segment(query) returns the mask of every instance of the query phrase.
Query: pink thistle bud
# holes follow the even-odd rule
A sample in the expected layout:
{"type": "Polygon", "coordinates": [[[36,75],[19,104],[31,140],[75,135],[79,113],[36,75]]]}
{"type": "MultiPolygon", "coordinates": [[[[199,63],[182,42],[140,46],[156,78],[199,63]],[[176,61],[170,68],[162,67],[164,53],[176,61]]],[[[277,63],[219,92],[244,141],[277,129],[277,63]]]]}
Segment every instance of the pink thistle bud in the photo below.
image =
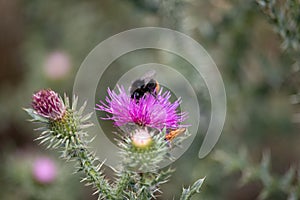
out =
{"type": "Polygon", "coordinates": [[[53,91],[49,89],[45,90],[41,90],[36,93],[32,96],[32,106],[35,111],[40,115],[46,118],[54,120],[60,119],[63,117],[66,110],[65,106],[63,102],[60,98],[58,94],[53,91]]]}
{"type": "Polygon", "coordinates": [[[55,164],[53,160],[49,158],[45,157],[42,157],[38,158],[34,161],[32,169],[33,178],[38,182],[42,184],[47,184],[52,183],[55,179],[57,175],[57,169],[55,164]]]}

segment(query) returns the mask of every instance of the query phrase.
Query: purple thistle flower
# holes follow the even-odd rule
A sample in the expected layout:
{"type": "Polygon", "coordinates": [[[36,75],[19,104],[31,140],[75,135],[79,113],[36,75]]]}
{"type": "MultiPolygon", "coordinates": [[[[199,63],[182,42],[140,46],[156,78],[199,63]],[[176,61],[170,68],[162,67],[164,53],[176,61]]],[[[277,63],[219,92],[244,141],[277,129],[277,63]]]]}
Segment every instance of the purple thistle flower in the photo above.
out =
{"type": "Polygon", "coordinates": [[[47,157],[40,157],[35,160],[32,167],[32,172],[34,179],[40,183],[45,184],[46,184],[50,183],[54,181],[57,175],[57,169],[55,164],[53,160],[47,157]]]}
{"type": "Polygon", "coordinates": [[[162,90],[158,93],[156,97],[150,94],[147,94],[137,102],[137,101],[126,94],[124,87],[119,87],[118,85],[119,95],[114,91],[108,90],[108,97],[106,97],[106,103],[100,101],[100,104],[96,104],[96,110],[104,111],[110,114],[105,118],[101,118],[107,120],[113,120],[115,125],[120,127],[129,123],[133,123],[137,124],[141,126],[146,126],[162,130],[165,126],[168,129],[176,129],[180,127],[185,127],[185,125],[180,125],[180,122],[184,121],[187,117],[187,113],[178,113],[177,109],[182,101],[179,99],[172,103],[169,100],[171,96],[170,92],[166,92],[162,93],[162,90]]]}
{"type": "Polygon", "coordinates": [[[65,106],[63,102],[60,98],[58,94],[53,91],[49,89],[45,90],[41,90],[36,93],[32,96],[32,106],[35,111],[40,115],[46,118],[48,118],[54,120],[61,119],[63,116],[66,110],[65,106]]]}

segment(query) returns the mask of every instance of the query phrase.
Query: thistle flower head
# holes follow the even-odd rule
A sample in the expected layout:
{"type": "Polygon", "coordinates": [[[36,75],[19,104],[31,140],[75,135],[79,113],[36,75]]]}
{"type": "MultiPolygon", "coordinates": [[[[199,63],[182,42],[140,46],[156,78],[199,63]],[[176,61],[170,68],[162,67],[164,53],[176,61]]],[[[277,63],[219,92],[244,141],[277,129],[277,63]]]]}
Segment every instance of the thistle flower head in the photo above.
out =
{"type": "Polygon", "coordinates": [[[161,130],[164,128],[171,129],[175,129],[184,126],[179,124],[187,118],[186,113],[180,113],[176,111],[181,102],[179,99],[172,103],[169,100],[171,96],[170,92],[162,92],[162,90],[155,96],[147,94],[142,98],[137,101],[126,94],[124,87],[118,87],[119,92],[118,94],[114,91],[108,90],[108,97],[106,97],[106,103],[100,101],[100,104],[96,104],[96,110],[104,111],[110,114],[105,118],[101,118],[108,120],[113,120],[115,125],[119,127],[125,125],[129,123],[133,123],[137,124],[141,126],[145,126],[155,128],[161,130]]]}
{"type": "Polygon", "coordinates": [[[49,158],[45,157],[41,157],[39,158],[38,158],[34,161],[32,169],[33,178],[38,182],[42,184],[48,184],[54,181],[57,175],[57,169],[55,164],[54,161],[49,158]]]}
{"type": "Polygon", "coordinates": [[[32,96],[32,106],[35,112],[43,117],[54,120],[61,119],[63,116],[66,110],[65,106],[58,94],[53,91],[49,89],[45,89],[47,90],[41,90],[36,93],[32,96]]]}
{"type": "Polygon", "coordinates": [[[153,140],[151,135],[147,130],[143,129],[138,129],[132,134],[131,141],[132,139],[132,144],[136,147],[142,149],[149,147],[152,144],[153,140]]]}

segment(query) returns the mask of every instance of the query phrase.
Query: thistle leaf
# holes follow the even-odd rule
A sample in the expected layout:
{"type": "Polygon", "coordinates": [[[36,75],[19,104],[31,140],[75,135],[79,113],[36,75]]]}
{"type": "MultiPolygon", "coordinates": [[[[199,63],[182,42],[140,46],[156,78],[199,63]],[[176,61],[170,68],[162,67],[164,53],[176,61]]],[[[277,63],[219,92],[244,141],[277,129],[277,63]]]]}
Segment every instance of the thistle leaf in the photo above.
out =
{"type": "Polygon", "coordinates": [[[183,190],[180,200],[188,200],[196,193],[200,193],[200,189],[205,179],[205,177],[202,179],[197,180],[194,184],[186,189],[183,188],[183,190]]]}
{"type": "Polygon", "coordinates": [[[41,115],[37,115],[33,109],[29,108],[23,108],[24,111],[28,113],[28,115],[30,115],[33,119],[34,121],[38,121],[46,123],[48,122],[48,119],[40,116],[41,115]]]}

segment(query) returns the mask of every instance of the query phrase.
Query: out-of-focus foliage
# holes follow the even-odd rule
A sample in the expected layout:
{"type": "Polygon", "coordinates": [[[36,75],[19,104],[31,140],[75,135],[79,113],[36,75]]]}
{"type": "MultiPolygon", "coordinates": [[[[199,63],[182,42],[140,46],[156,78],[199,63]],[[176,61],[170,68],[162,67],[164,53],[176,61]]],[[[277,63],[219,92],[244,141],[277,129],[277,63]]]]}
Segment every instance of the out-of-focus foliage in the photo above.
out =
{"type": "Polygon", "coordinates": [[[238,154],[230,153],[230,154],[223,151],[216,151],[214,155],[215,160],[221,163],[224,168],[225,175],[227,174],[239,172],[241,173],[241,177],[240,182],[241,186],[245,185],[251,182],[259,181],[263,185],[258,197],[260,199],[276,199],[280,198],[284,199],[295,200],[299,199],[300,191],[300,183],[298,171],[293,166],[288,169],[282,176],[278,176],[271,172],[271,160],[269,152],[264,152],[260,164],[255,164],[249,160],[249,156],[246,149],[241,149],[238,154]]]}
{"type": "Polygon", "coordinates": [[[47,183],[42,183],[36,180],[33,173],[34,163],[40,156],[33,152],[17,152],[6,157],[5,161],[3,161],[1,165],[1,169],[3,173],[0,178],[1,182],[0,197],[2,199],[8,199],[37,200],[50,200],[54,199],[61,200],[72,200],[76,199],[79,200],[83,198],[83,191],[81,187],[78,183],[79,179],[75,176],[70,173],[69,168],[62,164],[66,164],[56,161],[57,170],[55,179],[51,182],[47,183]]]}
{"type": "Polygon", "coordinates": [[[276,28],[276,30],[283,39],[283,48],[285,49],[290,48],[294,50],[299,52],[300,48],[300,11],[299,13],[300,7],[300,2],[297,0],[287,0],[282,2],[274,0],[258,0],[257,2],[264,11],[276,28]],[[277,5],[281,3],[283,5],[277,5]]]}

